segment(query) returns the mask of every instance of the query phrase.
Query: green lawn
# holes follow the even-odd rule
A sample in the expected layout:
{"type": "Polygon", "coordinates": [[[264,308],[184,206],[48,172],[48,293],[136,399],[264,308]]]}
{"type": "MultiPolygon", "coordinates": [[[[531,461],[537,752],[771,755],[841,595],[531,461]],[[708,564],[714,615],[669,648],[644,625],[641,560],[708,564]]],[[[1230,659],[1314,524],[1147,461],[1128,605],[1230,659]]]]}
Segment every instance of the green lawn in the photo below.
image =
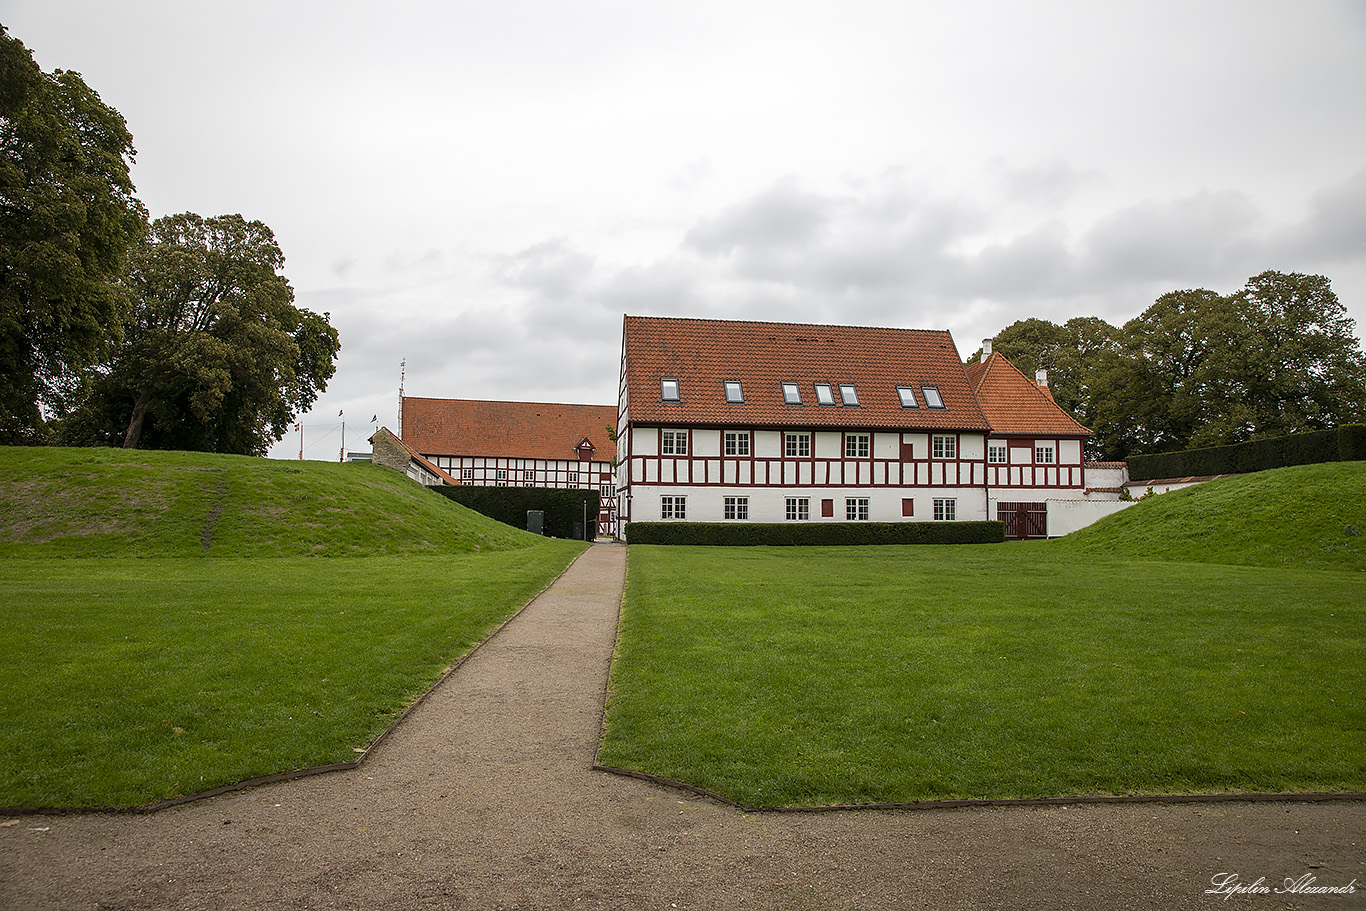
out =
{"type": "Polygon", "coordinates": [[[5,559],[0,567],[0,806],[134,806],[278,771],[350,761],[454,661],[550,582],[583,547],[571,542],[547,542],[542,546],[501,553],[431,557],[111,560],[5,559]]]}
{"type": "Polygon", "coordinates": [[[600,762],[691,782],[751,806],[900,802],[933,799],[1187,792],[1366,790],[1366,574],[1149,561],[1071,554],[1054,543],[957,547],[779,548],[631,547],[622,634],[600,762]]]}
{"type": "Polygon", "coordinates": [[[457,658],[556,577],[585,545],[542,539],[488,519],[423,489],[397,472],[366,464],[297,463],[195,453],[0,447],[0,807],[133,806],[262,775],[351,760],[457,658]]]}

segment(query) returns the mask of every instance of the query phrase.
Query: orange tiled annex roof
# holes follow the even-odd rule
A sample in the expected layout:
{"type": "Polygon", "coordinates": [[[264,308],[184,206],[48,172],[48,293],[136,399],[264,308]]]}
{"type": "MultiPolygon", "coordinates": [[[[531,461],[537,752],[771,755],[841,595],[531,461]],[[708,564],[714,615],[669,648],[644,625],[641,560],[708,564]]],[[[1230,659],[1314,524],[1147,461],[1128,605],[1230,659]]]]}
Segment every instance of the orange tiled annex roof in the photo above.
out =
{"type": "Polygon", "coordinates": [[[575,449],[585,438],[594,446],[593,460],[610,463],[616,456],[616,447],[607,430],[617,424],[617,406],[557,404],[404,397],[401,436],[412,449],[429,455],[478,456],[568,460],[576,457],[575,449]]]}
{"type": "Polygon", "coordinates": [[[974,396],[951,335],[946,331],[741,321],[627,316],[623,325],[626,406],[633,422],[709,424],[720,426],[858,426],[872,428],[989,430],[988,422],[974,396]],[[781,383],[797,383],[803,400],[800,406],[785,403],[781,383]],[[839,384],[854,384],[859,399],[856,408],[841,404],[839,384]],[[678,380],[679,402],[663,401],[660,380],[678,380]],[[814,384],[831,384],[835,405],[818,405],[814,384]],[[934,386],[943,399],[944,408],[928,408],[921,389],[934,386]],[[913,387],[918,408],[903,407],[897,387],[913,387]],[[740,382],[743,402],[727,402],[724,383],[740,382]]]}
{"type": "Polygon", "coordinates": [[[982,410],[995,433],[1004,434],[1085,436],[1091,432],[1055,403],[1051,395],[1027,377],[999,353],[993,353],[984,360],[966,367],[967,376],[982,410]]]}

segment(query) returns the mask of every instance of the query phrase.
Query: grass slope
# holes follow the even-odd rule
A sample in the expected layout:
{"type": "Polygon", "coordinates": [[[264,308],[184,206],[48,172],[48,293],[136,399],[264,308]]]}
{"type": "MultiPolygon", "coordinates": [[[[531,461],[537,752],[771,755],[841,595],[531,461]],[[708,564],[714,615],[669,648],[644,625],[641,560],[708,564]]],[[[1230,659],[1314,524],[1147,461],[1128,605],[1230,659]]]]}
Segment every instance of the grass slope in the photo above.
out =
{"type": "Polygon", "coordinates": [[[215,557],[364,556],[517,549],[529,546],[539,540],[428,492],[396,472],[368,463],[291,462],[212,454],[91,449],[0,447],[0,556],[211,556],[215,557]]]}
{"type": "Polygon", "coordinates": [[[584,548],[581,543],[543,539],[493,522],[376,466],[281,463],[197,454],[0,448],[0,802],[0,806],[132,806],[279,771],[352,760],[398,713],[502,620],[545,587],[584,548]]]}
{"type": "Polygon", "coordinates": [[[1132,507],[1052,543],[1051,547],[1078,555],[1098,555],[1244,565],[1281,566],[1366,571],[1366,461],[1290,467],[1213,481],[1143,500],[1132,507]]]}
{"type": "Polygon", "coordinates": [[[693,782],[752,806],[901,802],[946,798],[1029,797],[1101,794],[1366,790],[1366,584],[1358,536],[1341,529],[1361,522],[1361,463],[1285,470],[1146,500],[1075,540],[966,547],[756,548],[631,547],[622,632],[600,762],[693,782]]]}

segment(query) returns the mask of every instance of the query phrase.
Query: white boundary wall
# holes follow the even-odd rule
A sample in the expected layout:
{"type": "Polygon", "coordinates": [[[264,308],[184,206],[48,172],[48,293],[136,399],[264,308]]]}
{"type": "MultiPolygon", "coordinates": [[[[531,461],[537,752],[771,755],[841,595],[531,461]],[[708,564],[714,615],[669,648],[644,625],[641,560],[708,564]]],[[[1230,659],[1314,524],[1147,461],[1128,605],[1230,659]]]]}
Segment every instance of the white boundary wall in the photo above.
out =
{"type": "Polygon", "coordinates": [[[1047,507],[1047,534],[1050,538],[1062,536],[1085,527],[1133,505],[1133,501],[1102,500],[1051,499],[1046,501],[1047,507]]]}

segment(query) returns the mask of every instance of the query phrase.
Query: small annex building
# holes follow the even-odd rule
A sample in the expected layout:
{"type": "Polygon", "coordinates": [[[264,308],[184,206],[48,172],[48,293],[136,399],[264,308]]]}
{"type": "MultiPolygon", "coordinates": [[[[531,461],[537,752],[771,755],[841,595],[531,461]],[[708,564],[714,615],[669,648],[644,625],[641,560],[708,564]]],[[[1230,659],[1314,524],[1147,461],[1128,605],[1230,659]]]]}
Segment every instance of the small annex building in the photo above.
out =
{"type": "Polygon", "coordinates": [[[599,535],[614,534],[617,502],[613,472],[617,449],[612,435],[617,419],[617,407],[609,406],[405,397],[401,401],[399,436],[405,447],[457,483],[467,485],[597,489],[600,496],[599,535]]]}
{"type": "MultiPolygon", "coordinates": [[[[987,352],[983,362],[965,367],[948,331],[628,316],[624,320],[617,436],[618,536],[630,521],[947,521],[997,519],[1032,524],[1035,507],[1050,499],[1082,499],[1086,494],[1085,428],[1055,403],[1044,385],[1027,379],[1003,355],[987,352]]],[[[1044,536],[1047,525],[1025,524],[1014,537],[1044,536]]]]}

